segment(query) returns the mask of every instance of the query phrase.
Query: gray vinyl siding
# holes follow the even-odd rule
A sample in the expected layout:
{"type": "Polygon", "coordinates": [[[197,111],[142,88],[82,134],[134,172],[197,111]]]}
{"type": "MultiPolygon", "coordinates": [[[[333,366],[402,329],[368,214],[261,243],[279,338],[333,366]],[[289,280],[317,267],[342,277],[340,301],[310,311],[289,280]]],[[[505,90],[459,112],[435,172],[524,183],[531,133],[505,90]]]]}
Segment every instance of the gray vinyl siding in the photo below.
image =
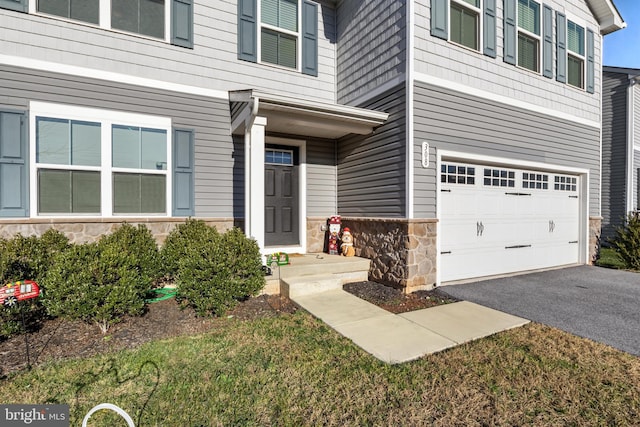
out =
{"type": "Polygon", "coordinates": [[[390,0],[356,1],[343,0],[338,3],[337,30],[338,34],[337,51],[337,97],[339,103],[350,104],[357,98],[396,78],[404,76],[406,65],[406,2],[390,0]]]}
{"type": "Polygon", "coordinates": [[[628,98],[628,77],[626,73],[619,73],[603,72],[603,84],[602,158],[602,235],[603,241],[614,236],[615,227],[621,224],[626,214],[627,184],[627,134],[628,124],[627,120],[628,98]]]}
{"type": "Polygon", "coordinates": [[[223,91],[253,88],[299,97],[330,102],[335,102],[335,11],[333,2],[322,0],[318,2],[318,77],[312,77],[297,71],[239,60],[237,56],[237,2],[233,0],[207,1],[194,1],[194,49],[187,49],[171,45],[167,42],[99,28],[89,25],[42,15],[31,15],[0,9],[0,20],[2,24],[2,53],[10,55],[109,72],[118,73],[160,81],[223,91]]]}
{"type": "Polygon", "coordinates": [[[93,108],[97,108],[171,118],[173,127],[195,129],[195,212],[198,217],[223,217],[228,218],[233,216],[233,172],[235,162],[234,149],[229,131],[229,102],[224,100],[115,83],[42,71],[0,65],[0,101],[2,108],[28,110],[30,100],[93,108]]]}
{"type": "Polygon", "coordinates": [[[634,210],[640,211],[639,201],[640,202],[638,194],[640,190],[639,184],[640,174],[640,150],[634,150],[633,169],[632,168],[633,178],[633,206],[634,210]]]}
{"type": "Polygon", "coordinates": [[[634,130],[633,141],[636,147],[640,147],[640,83],[635,83],[633,90],[633,110],[634,130]]]}
{"type": "Polygon", "coordinates": [[[336,141],[332,140],[307,140],[306,148],[307,160],[307,216],[314,217],[326,217],[337,214],[336,205],[337,199],[336,195],[337,187],[336,150],[336,141]]]}
{"type": "MultiPolygon", "coordinates": [[[[579,117],[596,123],[600,123],[600,102],[601,74],[597,71],[601,68],[602,38],[599,34],[599,26],[584,0],[547,0],[539,3],[542,9],[543,4],[563,13],[581,25],[585,25],[596,33],[594,42],[595,76],[595,94],[591,94],[558,81],[544,77],[541,73],[535,73],[504,62],[503,52],[504,46],[503,27],[504,1],[496,1],[496,11],[497,57],[493,58],[430,35],[430,9],[431,1],[415,1],[414,69],[418,80],[426,80],[420,76],[434,77],[453,83],[468,86],[494,95],[517,99],[535,105],[579,117]]],[[[554,48],[553,56],[554,72],[557,56],[554,48]]],[[[555,34],[555,16],[553,24],[555,34]]]]}
{"type": "Polygon", "coordinates": [[[414,92],[414,217],[419,218],[436,218],[436,153],[438,149],[478,155],[498,157],[506,159],[537,162],[569,167],[590,169],[590,188],[589,215],[599,215],[599,180],[600,134],[598,129],[449,90],[423,84],[416,84],[414,92]],[[430,142],[430,166],[424,169],[421,164],[420,146],[423,141],[430,142]]]}
{"type": "Polygon", "coordinates": [[[406,145],[405,86],[401,85],[372,100],[362,107],[368,108],[389,113],[389,119],[369,136],[348,136],[338,141],[338,213],[344,216],[373,217],[404,217],[406,209],[405,205],[406,195],[406,145]]]}

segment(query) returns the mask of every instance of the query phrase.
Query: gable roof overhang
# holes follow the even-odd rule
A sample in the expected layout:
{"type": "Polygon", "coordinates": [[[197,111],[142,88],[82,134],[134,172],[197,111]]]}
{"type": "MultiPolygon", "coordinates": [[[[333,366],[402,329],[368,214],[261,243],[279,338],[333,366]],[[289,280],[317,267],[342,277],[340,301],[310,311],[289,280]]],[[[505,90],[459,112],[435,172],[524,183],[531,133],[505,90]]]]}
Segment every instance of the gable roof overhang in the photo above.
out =
{"type": "Polygon", "coordinates": [[[245,105],[232,119],[231,134],[244,134],[247,120],[253,117],[261,116],[267,118],[267,131],[277,133],[329,139],[338,139],[349,134],[355,134],[366,135],[372,133],[375,128],[383,124],[388,118],[388,113],[344,105],[303,100],[269,93],[252,89],[247,90],[231,91],[229,97],[231,103],[241,103],[245,105]]]}
{"type": "Polygon", "coordinates": [[[613,0],[587,0],[589,7],[600,25],[600,31],[602,35],[605,35],[624,28],[627,26],[621,15],[614,4],[613,0]]]}

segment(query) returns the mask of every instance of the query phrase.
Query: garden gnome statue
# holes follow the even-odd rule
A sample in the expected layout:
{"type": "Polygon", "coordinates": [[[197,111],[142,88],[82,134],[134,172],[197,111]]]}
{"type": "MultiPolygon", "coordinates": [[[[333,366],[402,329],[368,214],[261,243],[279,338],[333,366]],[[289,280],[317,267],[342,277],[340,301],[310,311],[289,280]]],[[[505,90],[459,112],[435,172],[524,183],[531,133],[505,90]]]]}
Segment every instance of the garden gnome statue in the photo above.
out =
{"type": "Polygon", "coordinates": [[[339,255],[339,239],[338,237],[340,232],[341,226],[341,221],[340,216],[331,216],[329,222],[329,239],[328,250],[329,254],[334,255],[339,255]]]}
{"type": "Polygon", "coordinates": [[[351,257],[355,255],[355,250],[353,244],[353,237],[348,227],[345,227],[343,231],[342,238],[341,251],[343,256],[351,257]]]}

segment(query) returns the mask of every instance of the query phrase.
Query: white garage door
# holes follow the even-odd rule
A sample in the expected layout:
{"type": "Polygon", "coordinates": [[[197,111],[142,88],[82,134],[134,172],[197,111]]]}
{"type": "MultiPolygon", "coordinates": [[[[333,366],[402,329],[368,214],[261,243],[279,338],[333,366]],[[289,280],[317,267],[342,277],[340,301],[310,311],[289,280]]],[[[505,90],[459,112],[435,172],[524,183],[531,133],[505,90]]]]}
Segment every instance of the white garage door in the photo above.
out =
{"type": "Polygon", "coordinates": [[[579,188],[579,177],[574,175],[449,162],[443,161],[441,165],[440,221],[441,249],[440,262],[442,282],[530,270],[577,263],[579,259],[579,213],[580,209],[579,188]]]}

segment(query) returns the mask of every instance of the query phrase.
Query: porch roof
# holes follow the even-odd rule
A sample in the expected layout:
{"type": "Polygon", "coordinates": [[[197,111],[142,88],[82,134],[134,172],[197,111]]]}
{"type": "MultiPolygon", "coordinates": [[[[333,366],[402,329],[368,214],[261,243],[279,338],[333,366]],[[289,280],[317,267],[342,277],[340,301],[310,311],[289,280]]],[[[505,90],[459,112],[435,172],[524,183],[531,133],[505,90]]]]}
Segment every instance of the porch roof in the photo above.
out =
{"type": "Polygon", "coordinates": [[[349,134],[367,135],[387,120],[388,114],[383,112],[343,105],[305,100],[267,93],[259,90],[250,89],[229,92],[230,102],[244,104],[232,117],[232,134],[243,134],[248,118],[260,116],[267,118],[267,130],[271,132],[321,138],[336,139],[349,134]]]}

